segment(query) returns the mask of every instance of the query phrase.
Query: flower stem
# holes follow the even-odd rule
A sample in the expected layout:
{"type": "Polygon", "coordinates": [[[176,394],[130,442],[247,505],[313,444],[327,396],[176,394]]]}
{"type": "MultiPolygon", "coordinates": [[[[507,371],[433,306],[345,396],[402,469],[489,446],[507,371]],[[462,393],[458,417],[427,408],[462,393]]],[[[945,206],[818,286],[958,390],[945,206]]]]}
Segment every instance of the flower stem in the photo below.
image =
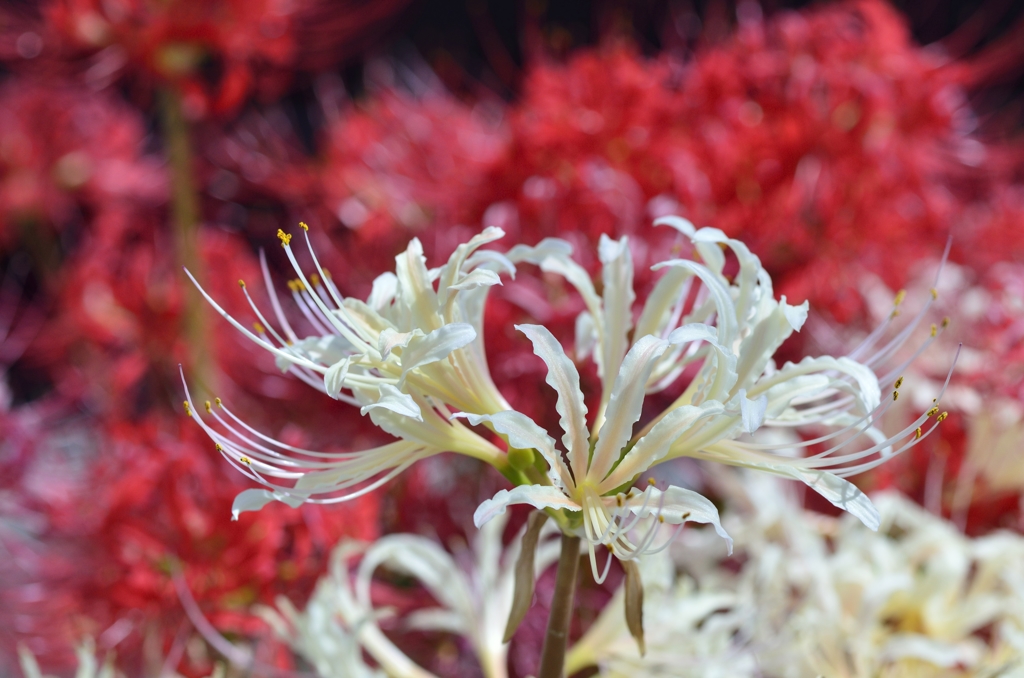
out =
{"type": "Polygon", "coordinates": [[[558,564],[554,594],[550,610],[548,624],[541,655],[538,678],[562,678],[570,624],[574,607],[574,599],[579,562],[580,538],[562,533],[561,552],[558,564]]]}
{"type": "MultiPolygon", "coordinates": [[[[178,263],[188,268],[199,281],[203,282],[203,271],[198,249],[197,236],[200,219],[199,195],[197,191],[188,123],[184,114],[179,93],[170,88],[165,88],[159,92],[160,113],[170,173],[171,195],[171,220],[178,263]]],[[[206,347],[205,303],[192,285],[186,285],[182,325],[183,335],[188,344],[189,367],[204,386],[211,388],[215,379],[206,347]]]]}

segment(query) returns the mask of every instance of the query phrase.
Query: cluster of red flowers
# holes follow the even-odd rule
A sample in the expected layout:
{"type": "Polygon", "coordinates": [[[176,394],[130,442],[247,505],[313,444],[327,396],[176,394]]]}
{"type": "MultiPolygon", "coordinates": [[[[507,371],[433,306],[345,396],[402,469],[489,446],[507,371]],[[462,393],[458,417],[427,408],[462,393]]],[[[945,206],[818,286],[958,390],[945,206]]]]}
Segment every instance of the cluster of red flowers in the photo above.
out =
{"type": "MultiPolygon", "coordinates": [[[[217,629],[244,637],[262,633],[248,609],[281,593],[300,600],[322,570],[330,547],[343,535],[372,539],[381,526],[449,535],[464,528],[466,494],[446,492],[432,462],[414,470],[387,496],[329,508],[270,506],[230,524],[230,501],[244,485],[180,413],[179,364],[270,432],[314,443],[354,446],[376,437],[350,408],[338,407],[281,375],[270,359],[193,302],[179,265],[191,257],[211,292],[240,318],[250,315],[234,281],[263,279],[254,252],[291,220],[308,220],[319,253],[345,294],[361,294],[414,234],[435,262],[484,225],[502,226],[508,243],[567,237],[591,271],[599,234],[631,236],[640,295],[653,282],[648,266],[676,242],[671,232],[649,228],[651,218],[677,212],[748,242],[783,293],[842,323],[870,321],[860,283],[869,271],[895,290],[907,284],[916,260],[936,257],[952,235],[952,260],[979,273],[997,261],[1024,257],[1024,195],[1002,148],[979,137],[962,88],[972,83],[970,68],[915,46],[900,15],[877,0],[743,19],[733,35],[690,56],[645,57],[619,39],[559,62],[534,54],[511,104],[495,96],[455,97],[420,67],[380,60],[369,63],[366,99],[354,103],[319,83],[323,120],[315,159],[308,158],[272,105],[232,118],[246,102],[278,100],[298,71],[330,69],[404,2],[327,4],[321,1],[53,0],[36,12],[5,11],[0,22],[0,56],[14,73],[0,87],[0,264],[13,271],[30,259],[25,295],[45,322],[8,377],[42,387],[0,412],[0,471],[18,520],[0,519],[0,539],[17,553],[19,573],[0,588],[0,626],[54,667],[66,660],[73,641],[89,633],[141,672],[147,643],[171,669],[199,675],[211,660],[185,649],[197,623],[189,598],[217,629]],[[146,113],[159,90],[192,121],[199,209],[208,222],[191,235],[168,225],[183,182],[159,157],[146,113]],[[244,235],[233,231],[239,211],[247,225],[244,235]],[[118,81],[134,103],[107,86],[118,81]]],[[[524,277],[495,290],[485,323],[495,379],[514,406],[542,421],[552,421],[553,405],[537,395],[538,363],[511,325],[529,319],[545,323],[570,343],[580,301],[557,281],[527,282],[524,277]]],[[[1002,361],[1023,357],[1020,311],[1009,302],[986,306],[983,353],[1002,361]]],[[[1019,300],[1020,272],[994,268],[981,285],[1019,300]]],[[[1020,376],[989,389],[1024,402],[1020,376]]],[[[967,445],[957,426],[946,426],[942,444],[961,450],[967,445]]],[[[12,645],[0,648],[0,672],[13,655],[12,645]]]]}
{"type": "Polygon", "coordinates": [[[330,3],[319,0],[176,0],[167,3],[148,0],[48,0],[33,8],[0,10],[0,54],[9,65],[36,74],[73,76],[99,89],[126,77],[141,96],[152,96],[154,87],[171,87],[182,99],[186,114],[192,118],[235,113],[253,94],[270,101],[283,97],[296,72],[328,68],[366,47],[366,39],[376,34],[375,27],[393,16],[408,0],[330,3]]]}

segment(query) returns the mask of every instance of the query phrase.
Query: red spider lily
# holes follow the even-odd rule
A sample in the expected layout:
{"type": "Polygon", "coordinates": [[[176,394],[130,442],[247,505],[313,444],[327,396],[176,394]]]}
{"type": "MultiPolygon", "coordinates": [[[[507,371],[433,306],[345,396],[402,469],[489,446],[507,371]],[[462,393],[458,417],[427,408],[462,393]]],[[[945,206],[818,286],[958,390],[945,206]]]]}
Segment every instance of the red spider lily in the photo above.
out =
{"type": "MultiPolygon", "coordinates": [[[[218,631],[250,636],[262,628],[248,610],[254,601],[269,603],[281,592],[300,600],[322,571],[329,548],[343,535],[372,540],[378,529],[375,497],[338,508],[280,512],[231,524],[231,501],[241,488],[210,444],[200,442],[189,427],[181,428],[178,365],[195,354],[183,333],[185,280],[174,260],[174,238],[151,221],[139,220],[123,228],[94,230],[83,235],[77,249],[53,281],[58,292],[55,314],[31,348],[30,358],[51,372],[58,391],[88,409],[92,438],[70,490],[55,493],[43,507],[54,527],[47,539],[63,549],[52,561],[51,570],[68,558],[77,564],[62,579],[40,575],[43,585],[69,596],[75,634],[92,633],[103,647],[115,646],[126,666],[140,666],[140,642],[149,637],[172,658],[180,654],[181,643],[194,634],[173,579],[178,572],[203,613],[218,631]]],[[[325,430],[349,440],[359,436],[359,416],[339,417],[331,401],[306,394],[235,334],[208,321],[201,338],[217,357],[215,370],[202,374],[245,411],[269,423],[291,422],[283,435],[294,442],[300,429],[325,430]]],[[[227,300],[235,297],[234,314],[248,310],[235,282],[242,277],[257,283],[263,274],[242,239],[211,228],[201,232],[200,249],[212,289],[227,300]]],[[[201,663],[192,668],[200,674],[210,668],[201,663]]],[[[45,660],[52,665],[60,657],[52,654],[45,660]]]]}
{"type": "Polygon", "coordinates": [[[143,153],[145,134],[144,122],[137,112],[107,96],[96,94],[71,83],[44,85],[29,79],[13,79],[0,88],[0,237],[9,244],[21,237],[17,232],[19,225],[41,225],[58,230],[93,214],[101,222],[122,222],[136,206],[160,203],[167,199],[166,177],[157,160],[143,153]]]}
{"type": "Polygon", "coordinates": [[[340,7],[317,0],[290,2],[282,0],[175,0],[169,3],[150,0],[47,0],[41,4],[40,18],[9,10],[4,13],[8,24],[0,42],[0,54],[12,65],[46,73],[80,69],[91,84],[104,87],[126,72],[146,88],[152,84],[172,85],[182,96],[186,112],[193,118],[234,113],[255,90],[265,98],[280,98],[294,71],[303,67],[328,68],[358,50],[375,25],[385,21],[406,3],[402,0],[340,7]]]}

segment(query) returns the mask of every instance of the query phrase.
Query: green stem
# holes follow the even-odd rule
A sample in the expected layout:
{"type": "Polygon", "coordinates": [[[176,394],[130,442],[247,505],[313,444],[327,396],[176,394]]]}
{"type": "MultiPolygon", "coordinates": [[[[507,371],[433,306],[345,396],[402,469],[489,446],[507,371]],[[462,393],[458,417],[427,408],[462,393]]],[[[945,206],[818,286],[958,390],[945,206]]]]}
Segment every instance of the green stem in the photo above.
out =
{"type": "MultiPolygon", "coordinates": [[[[159,92],[160,111],[170,171],[171,195],[171,221],[178,264],[186,267],[200,283],[204,282],[203,268],[198,248],[197,236],[200,220],[199,196],[194,177],[194,167],[188,123],[183,112],[180,95],[169,87],[159,92]]],[[[189,367],[195,377],[207,388],[212,388],[215,375],[206,345],[206,306],[200,294],[190,284],[186,284],[184,311],[182,321],[182,333],[188,344],[189,367]]]]}
{"type": "Polygon", "coordinates": [[[561,540],[561,551],[556,576],[556,583],[550,610],[548,624],[541,655],[538,678],[562,678],[570,625],[573,611],[577,575],[579,564],[580,538],[563,533],[561,540]]]}

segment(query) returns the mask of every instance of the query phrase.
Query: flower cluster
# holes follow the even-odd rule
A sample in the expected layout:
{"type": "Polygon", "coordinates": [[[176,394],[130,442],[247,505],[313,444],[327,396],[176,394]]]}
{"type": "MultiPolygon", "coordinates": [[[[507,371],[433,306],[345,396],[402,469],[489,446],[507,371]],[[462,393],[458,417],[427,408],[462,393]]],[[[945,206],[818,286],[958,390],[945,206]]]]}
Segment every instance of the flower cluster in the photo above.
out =
{"type": "Polygon", "coordinates": [[[802,510],[776,483],[744,482],[751,499],[770,509],[744,518],[743,566],[733,574],[712,565],[705,570],[692,555],[701,551],[699,543],[686,544],[692,550],[679,575],[671,557],[645,559],[645,617],[651,630],[648,653],[641,658],[621,621],[621,598],[608,608],[570,652],[567,668],[574,670],[597,665],[602,676],[657,676],[669,669],[685,675],[947,675],[951,676],[984,675],[1018,666],[1022,652],[1021,583],[1019,573],[1009,563],[1020,557],[1024,544],[1019,535],[1000,533],[974,539],[962,536],[952,524],[928,513],[898,494],[886,493],[876,497],[882,520],[879,532],[867,532],[848,519],[836,520],[802,510]]]}
{"type": "Polygon", "coordinates": [[[713,503],[682,487],[633,489],[632,484],[653,465],[684,456],[762,470],[801,481],[875,530],[879,515],[865,495],[843,478],[869,470],[922,441],[947,415],[938,411],[945,384],[929,409],[892,437],[875,426],[899,396],[900,372],[941,333],[937,325],[906,362],[887,372],[881,367],[915,331],[931,302],[890,341],[881,344],[886,322],[847,357],[820,356],[777,367],[771,358],[785,339],[807,319],[807,306],[775,299],[770,278],[746,246],[713,228],[699,229],[677,216],[656,221],[684,235],[694,257],[669,259],[653,267],[665,271],[641,308],[634,314],[633,258],[628,239],[601,238],[601,294],[564,241],[549,238],[534,246],[517,245],[504,253],[481,248],[504,235],[493,226],[457,248],[444,266],[429,269],[418,239],[396,258],[396,271],[378,276],[368,300],[343,299],[309,245],[308,226],[300,224],[316,274],[306,275],[291,249],[292,234],[278,235],[298,277],[290,283],[293,300],[312,333],[297,334],[266,277],[279,330],[252,301],[244,280],[239,283],[257,321],[253,333],[204,293],[209,302],[235,328],[276,357],[279,367],[331,396],[354,405],[398,441],[366,450],[326,453],[278,442],[245,423],[221,403],[204,403],[209,423],[186,390],[185,412],[197,421],[229,463],[265,488],[244,491],[234,502],[234,516],[277,500],[296,507],[304,502],[333,503],[359,496],[384,483],[418,460],[448,450],[480,459],[501,470],[516,485],[480,505],[473,520],[480,527],[513,503],[562,512],[563,529],[586,536],[594,579],[603,582],[612,559],[599,574],[595,547],[602,545],[622,561],[653,550],[658,524],[710,523],[727,540],[713,503]],[[498,270],[514,276],[519,263],[567,279],[588,307],[576,320],[576,360],[593,355],[603,385],[590,422],[577,368],[555,336],[542,325],[516,325],[548,368],[546,383],[556,391],[562,450],[541,426],[506,403],[489,376],[482,323],[488,290],[501,282],[498,270]],[[647,394],[663,390],[686,373],[691,379],[675,402],[634,434],[647,394]],[[762,428],[818,430],[822,434],[803,441],[750,435],[762,428]],[[486,427],[505,442],[505,451],[461,421],[486,427]],[[724,275],[728,251],[739,267],[731,279],[724,275]],[[883,400],[880,383],[894,381],[892,395],[883,400]],[[791,454],[804,448],[816,452],[806,457],[791,454]]]}
{"type": "MultiPolygon", "coordinates": [[[[417,578],[439,605],[415,610],[402,619],[406,629],[454,634],[468,639],[485,677],[506,678],[508,645],[502,641],[502,634],[512,605],[514,569],[524,535],[520,533],[506,548],[501,542],[506,520],[497,518],[478,533],[468,557],[458,560],[432,540],[412,534],[390,534],[367,546],[343,541],[333,553],[330,576],[322,579],[307,606],[301,612],[286,600],[279,601],[278,609],[263,608],[262,614],[288,643],[325,677],[364,676],[368,678],[385,675],[365,665],[361,652],[365,650],[390,677],[422,678],[430,675],[387,639],[381,629],[387,618],[385,611],[377,609],[371,597],[374,571],[379,568],[417,578]],[[353,583],[349,570],[349,561],[358,555],[360,559],[353,583]]],[[[557,544],[546,540],[536,552],[532,567],[540,573],[557,559],[557,544]]]]}
{"type": "Polygon", "coordinates": [[[84,71],[84,79],[95,89],[111,85],[127,72],[136,87],[171,86],[181,95],[191,118],[235,113],[255,91],[265,97],[279,98],[296,70],[307,68],[326,69],[362,47],[357,35],[388,19],[405,1],[394,0],[365,7],[356,2],[330,8],[318,0],[297,1],[259,0],[252,2],[177,0],[166,3],[131,0],[112,5],[95,0],[55,0],[43,3],[37,17],[12,9],[4,12],[0,52],[12,66],[34,73],[84,71]],[[336,11],[341,10],[345,19],[338,19],[336,11]]]}

